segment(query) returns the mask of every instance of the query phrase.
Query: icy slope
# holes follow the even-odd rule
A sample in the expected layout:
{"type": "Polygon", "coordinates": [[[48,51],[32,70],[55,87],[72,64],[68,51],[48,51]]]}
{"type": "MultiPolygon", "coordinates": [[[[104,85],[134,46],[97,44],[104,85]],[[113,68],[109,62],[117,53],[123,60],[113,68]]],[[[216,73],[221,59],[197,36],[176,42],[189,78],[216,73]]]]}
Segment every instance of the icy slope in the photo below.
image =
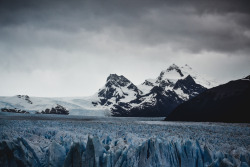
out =
{"type": "Polygon", "coordinates": [[[55,98],[35,97],[30,97],[26,95],[16,95],[18,96],[6,97],[0,97],[0,108],[15,108],[27,111],[31,113],[41,112],[46,110],[47,109],[51,109],[56,107],[60,105],[64,107],[68,110],[70,115],[76,115],[97,116],[105,116],[109,114],[105,109],[98,107],[93,107],[92,103],[92,99],[90,99],[87,97],[83,97],[73,98],[75,97],[70,98],[66,97],[67,98],[55,98]]]}
{"type": "Polygon", "coordinates": [[[117,118],[103,118],[71,116],[57,116],[53,117],[44,115],[15,115],[10,116],[0,116],[0,166],[9,166],[17,164],[21,166],[57,166],[112,167],[116,166],[131,167],[169,167],[174,167],[185,166],[191,167],[210,166],[214,167],[221,166],[249,166],[250,162],[250,157],[249,150],[250,130],[248,124],[196,123],[178,123],[158,121],[142,118],[131,119],[117,118]]]}
{"type": "Polygon", "coordinates": [[[211,88],[219,85],[219,82],[215,81],[216,80],[211,79],[207,76],[203,74],[200,74],[193,69],[188,65],[186,64],[187,65],[183,66],[180,68],[184,76],[184,77],[189,75],[193,77],[192,78],[196,81],[195,82],[207,88],[211,88]]]}

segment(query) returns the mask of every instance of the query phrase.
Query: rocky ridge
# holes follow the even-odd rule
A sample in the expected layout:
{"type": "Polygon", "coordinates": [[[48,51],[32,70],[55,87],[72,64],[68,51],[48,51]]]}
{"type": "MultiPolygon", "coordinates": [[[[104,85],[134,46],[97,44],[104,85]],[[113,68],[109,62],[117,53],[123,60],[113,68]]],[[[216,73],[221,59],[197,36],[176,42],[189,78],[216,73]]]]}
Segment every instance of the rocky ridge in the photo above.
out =
{"type": "MultiPolygon", "coordinates": [[[[165,116],[168,114],[176,107],[180,104],[196,96],[202,92],[206,90],[206,88],[200,84],[196,83],[195,79],[189,73],[184,70],[184,67],[181,68],[174,64],[166,70],[162,71],[158,77],[154,80],[145,80],[145,82],[140,85],[136,86],[130,81],[122,75],[112,74],[107,78],[107,81],[104,87],[98,91],[97,95],[97,100],[91,103],[95,106],[103,106],[109,108],[113,116],[131,116],[150,117],[165,116]]],[[[187,64],[185,68],[191,68],[187,64]]]]}

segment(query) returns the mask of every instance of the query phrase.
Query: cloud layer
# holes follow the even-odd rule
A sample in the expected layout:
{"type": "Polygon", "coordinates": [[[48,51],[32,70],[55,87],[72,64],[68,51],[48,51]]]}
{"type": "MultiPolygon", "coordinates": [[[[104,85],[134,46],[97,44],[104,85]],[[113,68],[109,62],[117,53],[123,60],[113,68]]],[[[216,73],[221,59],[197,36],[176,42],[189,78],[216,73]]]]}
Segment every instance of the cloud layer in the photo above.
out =
{"type": "Polygon", "coordinates": [[[126,1],[118,0],[87,0],[83,1],[77,0],[68,1],[64,0],[49,1],[27,0],[21,1],[5,0],[0,2],[0,77],[2,78],[0,91],[0,95],[12,95],[22,93],[39,96],[81,96],[93,94],[99,87],[103,85],[108,74],[113,73],[123,74],[134,82],[138,84],[146,78],[154,78],[162,70],[172,63],[181,64],[189,64],[202,73],[206,73],[218,80],[224,81],[241,77],[248,74],[250,60],[249,56],[250,50],[250,4],[247,0],[237,1],[230,0],[212,1],[199,1],[195,0],[174,2],[169,0],[130,0],[126,1]]]}

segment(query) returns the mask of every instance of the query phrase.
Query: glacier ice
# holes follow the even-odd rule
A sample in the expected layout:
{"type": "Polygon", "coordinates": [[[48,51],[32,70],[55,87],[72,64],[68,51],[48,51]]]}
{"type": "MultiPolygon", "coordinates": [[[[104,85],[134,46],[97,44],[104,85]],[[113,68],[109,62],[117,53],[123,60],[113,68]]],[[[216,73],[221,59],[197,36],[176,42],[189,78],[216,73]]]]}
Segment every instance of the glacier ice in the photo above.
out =
{"type": "Polygon", "coordinates": [[[43,116],[30,116],[6,117],[0,116],[0,127],[0,166],[39,166],[44,167],[51,166],[63,166],[118,167],[179,167],[183,166],[194,167],[214,167],[231,166],[248,167],[250,163],[250,155],[249,146],[250,137],[249,124],[202,123],[194,123],[188,122],[184,123],[178,122],[170,122],[158,121],[160,118],[123,118],[77,117],[64,117],[58,116],[52,117],[41,115],[43,116]]]}
{"type": "Polygon", "coordinates": [[[16,140],[12,142],[8,141],[4,141],[0,142],[0,166],[41,166],[40,162],[36,154],[25,139],[21,138],[17,138],[16,140]]]}
{"type": "Polygon", "coordinates": [[[64,162],[65,156],[66,158],[66,152],[64,147],[54,141],[53,141],[50,146],[48,152],[48,166],[53,167],[62,166],[64,162]]]}
{"type": "Polygon", "coordinates": [[[66,157],[66,151],[64,147],[53,141],[47,151],[47,162],[41,162],[37,157],[35,152],[23,138],[19,138],[16,140],[11,142],[3,141],[0,144],[0,154],[1,152],[0,166],[51,166],[49,167],[58,166],[66,166],[101,167],[111,167],[115,166],[132,167],[180,167],[220,167],[227,166],[225,167],[242,166],[249,166],[249,154],[241,155],[241,159],[236,159],[236,158],[221,152],[213,152],[208,150],[206,145],[203,149],[197,141],[166,141],[156,138],[152,138],[147,140],[138,146],[133,146],[125,147],[115,150],[106,150],[97,136],[89,136],[89,137],[85,148],[85,143],[73,143],[66,157]]]}

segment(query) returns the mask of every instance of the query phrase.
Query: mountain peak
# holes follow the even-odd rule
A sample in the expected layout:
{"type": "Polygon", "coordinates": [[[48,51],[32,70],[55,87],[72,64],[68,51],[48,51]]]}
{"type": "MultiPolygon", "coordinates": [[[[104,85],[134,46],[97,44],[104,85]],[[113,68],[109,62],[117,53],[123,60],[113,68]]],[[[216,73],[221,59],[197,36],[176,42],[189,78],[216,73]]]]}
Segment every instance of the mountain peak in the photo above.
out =
{"type": "Polygon", "coordinates": [[[125,86],[129,84],[130,83],[131,83],[127,78],[122,75],[118,76],[120,75],[114,74],[110,74],[107,79],[106,87],[107,86],[112,86],[110,85],[121,86],[125,86]]]}
{"type": "Polygon", "coordinates": [[[132,100],[136,99],[138,95],[142,93],[134,84],[122,75],[112,74],[110,74],[107,79],[107,81],[104,87],[98,91],[97,96],[98,96],[98,100],[93,102],[92,104],[95,106],[99,104],[102,106],[107,106],[111,109],[114,105],[118,105],[118,103],[127,103],[131,101],[132,100]]]}
{"type": "Polygon", "coordinates": [[[107,77],[107,81],[111,80],[115,80],[119,78],[120,76],[116,74],[111,74],[107,77]]]}
{"type": "Polygon", "coordinates": [[[167,69],[169,71],[174,70],[178,70],[180,68],[175,64],[170,65],[167,69]]]}
{"type": "Polygon", "coordinates": [[[166,72],[164,72],[163,70],[162,75],[163,73],[167,72],[167,73],[171,73],[175,71],[178,73],[178,76],[183,77],[184,76],[180,68],[178,68],[180,67],[175,64],[173,64],[171,65],[167,68],[168,69],[164,71],[166,72]]]}
{"type": "Polygon", "coordinates": [[[189,74],[187,77],[182,80],[185,80],[191,83],[195,83],[195,81],[189,74]]]}

